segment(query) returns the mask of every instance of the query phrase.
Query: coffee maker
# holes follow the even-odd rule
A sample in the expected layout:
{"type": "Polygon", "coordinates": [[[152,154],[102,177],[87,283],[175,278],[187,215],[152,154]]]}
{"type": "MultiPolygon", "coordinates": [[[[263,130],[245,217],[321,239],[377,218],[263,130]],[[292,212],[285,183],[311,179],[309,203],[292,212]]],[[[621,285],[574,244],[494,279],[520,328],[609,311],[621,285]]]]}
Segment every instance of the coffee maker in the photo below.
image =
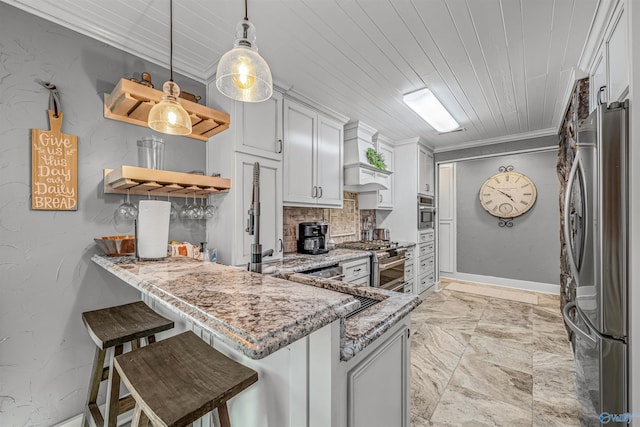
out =
{"type": "Polygon", "coordinates": [[[327,253],[328,251],[326,243],[326,235],[328,231],[328,224],[321,222],[303,222],[298,224],[298,232],[297,249],[298,253],[311,254],[320,254],[327,253]]]}

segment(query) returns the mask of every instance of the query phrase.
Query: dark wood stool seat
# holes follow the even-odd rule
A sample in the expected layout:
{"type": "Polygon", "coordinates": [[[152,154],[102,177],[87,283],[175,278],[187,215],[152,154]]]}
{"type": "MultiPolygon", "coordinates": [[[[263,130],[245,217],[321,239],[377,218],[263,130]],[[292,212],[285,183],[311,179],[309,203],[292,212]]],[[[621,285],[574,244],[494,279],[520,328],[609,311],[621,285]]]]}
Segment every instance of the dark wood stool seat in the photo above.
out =
{"type": "Polygon", "coordinates": [[[132,409],[136,405],[131,396],[119,399],[120,385],[120,378],[113,368],[113,358],[123,353],[125,343],[131,342],[132,350],[140,347],[142,339],[146,339],[148,344],[155,342],[155,334],[173,328],[174,322],[161,316],[150,308],[142,301],[132,303],[82,313],[82,319],[91,337],[97,346],[93,366],[87,401],[83,413],[84,417],[83,426],[90,426],[89,417],[93,418],[95,424],[100,427],[104,425],[115,427],[118,415],[132,409]],[[107,394],[107,403],[104,418],[96,402],[100,384],[109,379],[107,394]],[[114,347],[113,355],[106,367],[104,366],[107,350],[114,347]]]}
{"type": "Polygon", "coordinates": [[[217,408],[221,427],[230,427],[230,422],[226,402],[247,388],[258,380],[257,372],[227,357],[206,343],[192,332],[188,331],[146,347],[116,357],[114,361],[115,368],[136,402],[136,409],[132,426],[145,425],[149,420],[153,425],[166,426],[186,426],[217,408]]]}

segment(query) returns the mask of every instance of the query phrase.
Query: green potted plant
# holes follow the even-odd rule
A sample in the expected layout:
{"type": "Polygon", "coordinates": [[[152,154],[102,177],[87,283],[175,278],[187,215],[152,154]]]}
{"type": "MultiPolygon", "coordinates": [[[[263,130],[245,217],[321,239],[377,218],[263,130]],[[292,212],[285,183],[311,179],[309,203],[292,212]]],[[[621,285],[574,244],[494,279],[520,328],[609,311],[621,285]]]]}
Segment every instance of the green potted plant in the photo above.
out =
{"type": "Polygon", "coordinates": [[[386,170],[387,166],[384,160],[383,154],[379,152],[372,148],[368,148],[366,152],[367,159],[370,164],[376,167],[381,170],[386,170]]]}

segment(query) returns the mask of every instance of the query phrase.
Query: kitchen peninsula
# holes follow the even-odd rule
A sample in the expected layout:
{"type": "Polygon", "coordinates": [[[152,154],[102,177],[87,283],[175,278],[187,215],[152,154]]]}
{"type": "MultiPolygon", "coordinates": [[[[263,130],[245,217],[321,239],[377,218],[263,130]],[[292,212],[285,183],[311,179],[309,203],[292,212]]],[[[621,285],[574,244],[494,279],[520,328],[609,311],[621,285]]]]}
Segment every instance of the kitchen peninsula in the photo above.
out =
{"type": "Polygon", "coordinates": [[[173,334],[190,328],[217,349],[232,358],[258,371],[259,381],[229,403],[232,422],[245,426],[310,426],[409,425],[409,341],[410,313],[420,302],[419,297],[370,288],[352,288],[340,282],[311,278],[305,275],[284,273],[282,278],[249,272],[244,269],[182,258],[170,258],[164,261],[137,261],[132,257],[111,258],[95,255],[92,261],[141,292],[144,301],[158,312],[177,321],[173,334]],[[353,295],[378,300],[375,305],[351,317],[346,317],[361,304],[353,295]]]}

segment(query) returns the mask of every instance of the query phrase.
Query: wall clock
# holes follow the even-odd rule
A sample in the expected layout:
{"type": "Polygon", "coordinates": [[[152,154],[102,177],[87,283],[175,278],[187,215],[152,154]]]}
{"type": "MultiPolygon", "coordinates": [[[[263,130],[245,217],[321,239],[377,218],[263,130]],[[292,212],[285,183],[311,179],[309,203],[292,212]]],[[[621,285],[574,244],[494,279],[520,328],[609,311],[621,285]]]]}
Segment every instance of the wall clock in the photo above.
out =
{"type": "Polygon", "coordinates": [[[522,215],[530,210],[533,206],[536,200],[537,194],[536,188],[533,182],[530,178],[523,174],[513,171],[513,167],[500,167],[500,172],[488,178],[481,187],[479,196],[482,207],[490,214],[499,218],[514,218],[522,215]]]}

